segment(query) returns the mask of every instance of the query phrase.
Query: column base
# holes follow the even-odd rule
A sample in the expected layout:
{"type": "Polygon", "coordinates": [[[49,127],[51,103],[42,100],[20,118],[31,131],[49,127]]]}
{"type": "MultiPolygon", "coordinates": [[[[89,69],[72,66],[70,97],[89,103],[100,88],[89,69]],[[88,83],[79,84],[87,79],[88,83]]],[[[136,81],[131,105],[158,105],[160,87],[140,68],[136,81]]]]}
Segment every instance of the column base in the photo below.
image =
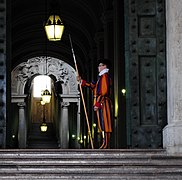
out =
{"type": "Polygon", "coordinates": [[[174,123],[167,125],[163,130],[163,146],[166,150],[168,154],[175,155],[182,155],[182,122],[178,123],[180,122],[174,122],[174,123]]]}

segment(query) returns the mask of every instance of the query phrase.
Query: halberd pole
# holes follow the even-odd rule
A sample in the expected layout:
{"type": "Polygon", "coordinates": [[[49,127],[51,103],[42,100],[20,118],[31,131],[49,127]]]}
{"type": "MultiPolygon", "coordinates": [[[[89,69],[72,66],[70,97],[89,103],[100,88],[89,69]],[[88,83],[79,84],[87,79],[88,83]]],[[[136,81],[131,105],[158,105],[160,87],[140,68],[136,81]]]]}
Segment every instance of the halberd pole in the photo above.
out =
{"type": "MultiPolygon", "coordinates": [[[[82,88],[80,83],[79,82],[79,87],[80,91],[83,104],[85,115],[88,128],[88,132],[90,139],[90,141],[92,149],[94,149],[92,138],[91,133],[89,122],[87,112],[84,98],[82,88]]],[[[78,77],[79,75],[79,74],[77,66],[76,59],[73,48],[71,37],[70,33],[69,36],[71,47],[73,57],[76,71],[77,75],[78,77]]]]}

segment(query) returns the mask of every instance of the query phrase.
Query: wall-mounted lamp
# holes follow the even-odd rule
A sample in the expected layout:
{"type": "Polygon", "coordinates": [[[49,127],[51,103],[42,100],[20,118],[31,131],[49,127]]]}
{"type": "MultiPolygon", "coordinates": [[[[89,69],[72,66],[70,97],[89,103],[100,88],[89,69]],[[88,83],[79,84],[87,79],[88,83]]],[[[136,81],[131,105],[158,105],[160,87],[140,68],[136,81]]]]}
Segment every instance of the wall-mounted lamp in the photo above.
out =
{"type": "Polygon", "coordinates": [[[72,139],[75,140],[76,139],[76,135],[74,134],[72,134],[72,139]]]}
{"type": "Polygon", "coordinates": [[[96,123],[93,123],[93,127],[95,128],[96,127],[96,123]]]}
{"type": "Polygon", "coordinates": [[[124,97],[126,94],[126,89],[122,89],[121,91],[124,97]]]}

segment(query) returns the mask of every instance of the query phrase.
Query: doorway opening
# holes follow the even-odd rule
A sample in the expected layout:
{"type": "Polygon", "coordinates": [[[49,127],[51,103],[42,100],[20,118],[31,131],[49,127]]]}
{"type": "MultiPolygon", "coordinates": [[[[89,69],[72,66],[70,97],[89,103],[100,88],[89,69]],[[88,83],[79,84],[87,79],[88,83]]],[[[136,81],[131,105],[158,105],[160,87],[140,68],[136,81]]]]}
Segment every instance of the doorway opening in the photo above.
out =
{"type": "Polygon", "coordinates": [[[56,131],[56,120],[54,115],[58,112],[56,112],[55,103],[55,94],[54,90],[53,81],[49,76],[43,75],[39,75],[33,78],[31,85],[32,87],[31,89],[31,93],[29,105],[30,105],[30,115],[29,128],[30,126],[28,133],[27,144],[28,148],[58,148],[58,145],[56,131]],[[48,90],[51,94],[51,99],[49,103],[43,103],[42,99],[42,95],[44,91],[44,90],[48,90]]]}

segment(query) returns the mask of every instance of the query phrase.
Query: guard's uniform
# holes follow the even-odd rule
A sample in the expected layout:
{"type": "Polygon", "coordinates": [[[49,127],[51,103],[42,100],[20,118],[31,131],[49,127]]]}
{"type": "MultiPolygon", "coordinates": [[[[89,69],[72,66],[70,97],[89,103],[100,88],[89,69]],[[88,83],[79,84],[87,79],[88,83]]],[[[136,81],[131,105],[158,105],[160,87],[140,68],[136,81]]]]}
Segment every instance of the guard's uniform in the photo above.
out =
{"type": "Polygon", "coordinates": [[[109,133],[109,135],[112,131],[112,112],[111,114],[112,108],[112,103],[110,98],[111,92],[111,85],[112,83],[111,78],[108,72],[108,71],[105,72],[100,74],[102,75],[98,76],[98,79],[96,83],[94,82],[90,83],[85,81],[86,80],[82,80],[82,86],[90,87],[91,91],[92,89],[94,93],[94,103],[93,105],[99,108],[97,112],[99,114],[97,115],[98,121],[98,127],[100,132],[109,133]]]}

